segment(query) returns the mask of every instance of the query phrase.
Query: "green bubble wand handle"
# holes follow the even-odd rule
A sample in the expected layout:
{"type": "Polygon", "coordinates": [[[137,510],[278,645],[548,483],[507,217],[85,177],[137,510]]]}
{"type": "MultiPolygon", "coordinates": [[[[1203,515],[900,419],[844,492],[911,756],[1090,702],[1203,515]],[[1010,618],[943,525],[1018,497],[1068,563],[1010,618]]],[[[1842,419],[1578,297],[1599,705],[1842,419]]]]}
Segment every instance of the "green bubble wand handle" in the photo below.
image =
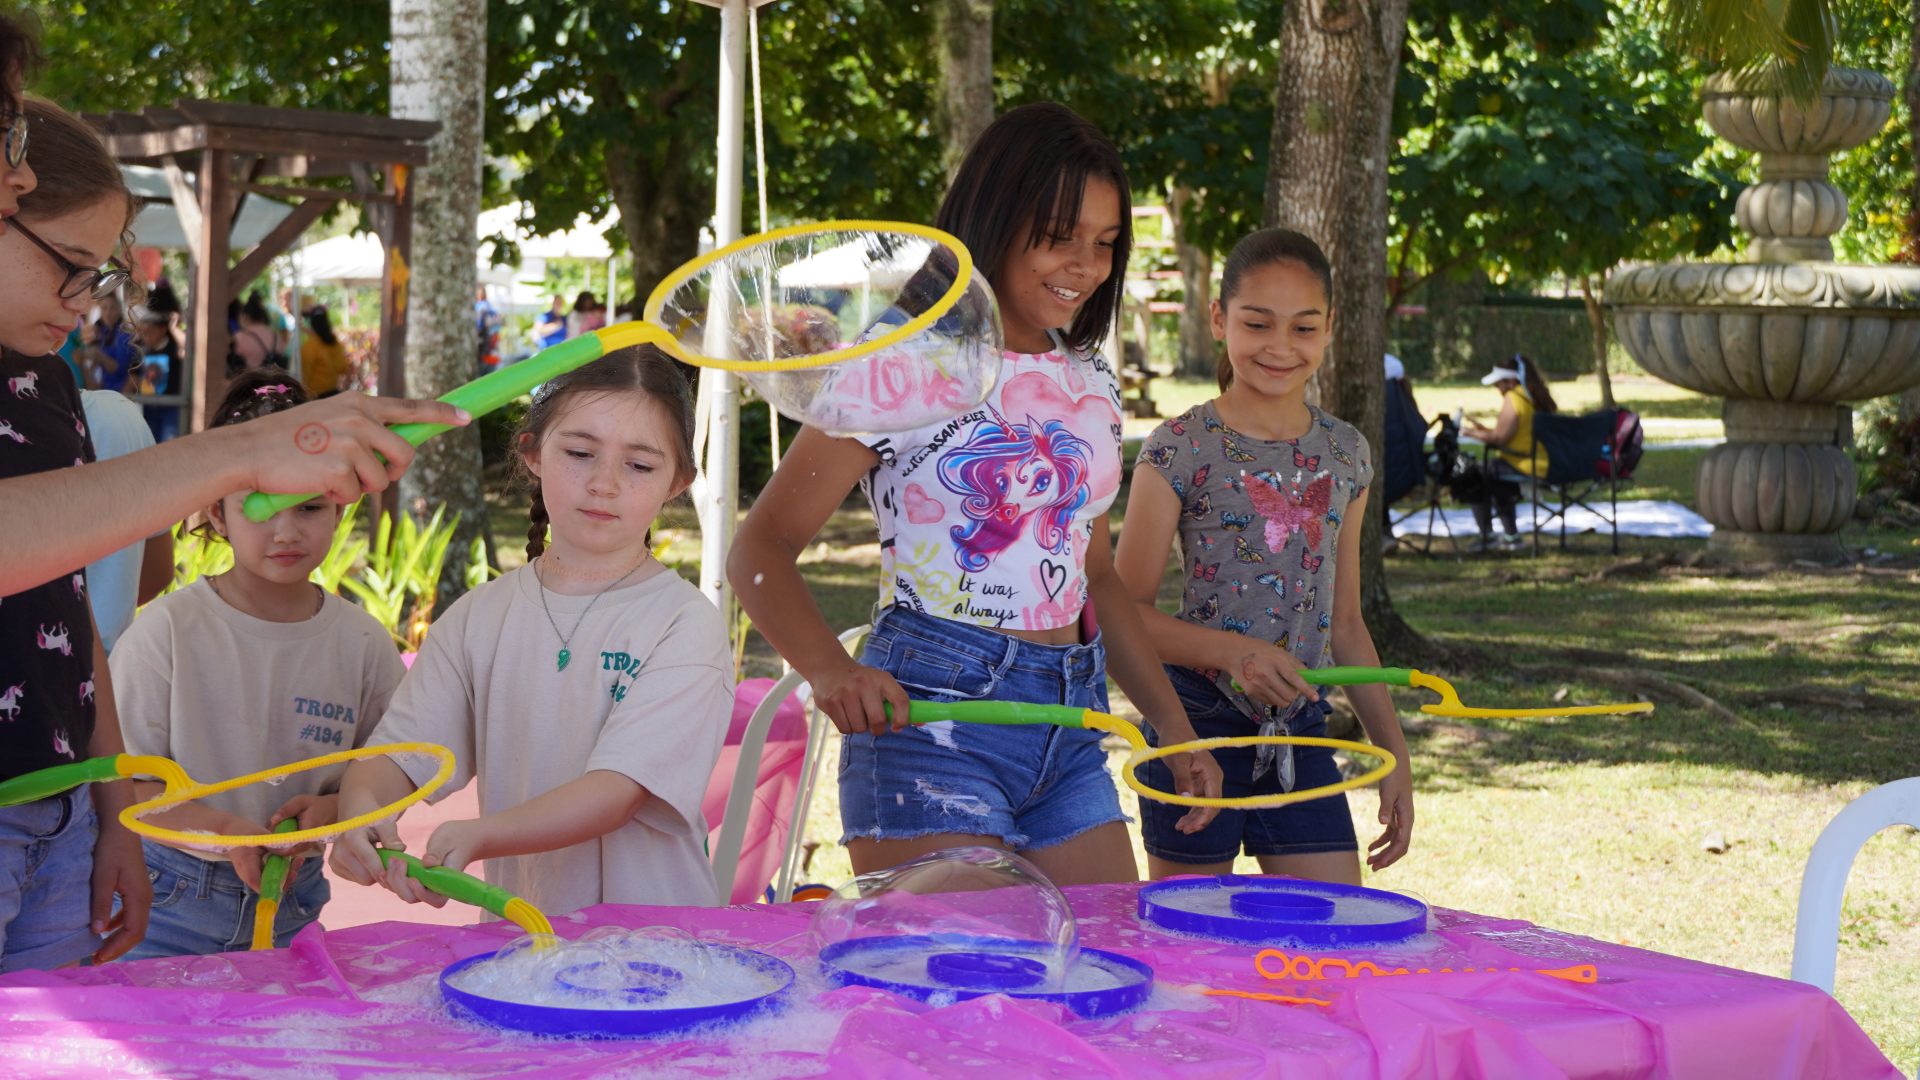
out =
{"type": "MultiPolygon", "coordinates": [[[[620,348],[649,342],[670,350],[675,345],[665,330],[646,322],[627,322],[593,331],[545,349],[525,361],[498,369],[443,395],[438,400],[462,409],[475,419],[492,412],[539,386],[620,348]]],[[[262,523],[280,512],[313,499],[317,494],[272,494],[253,492],[244,499],[244,513],[249,520],[262,523]]],[[[415,447],[430,438],[451,429],[451,425],[426,423],[392,424],[391,429],[415,447]]]]}
{"type": "MultiPolygon", "coordinates": [[[[257,896],[251,946],[252,951],[264,951],[273,948],[273,928],[279,905],[279,901],[292,858],[282,853],[271,853],[263,861],[260,887],[257,896]]],[[[272,831],[276,834],[291,832],[299,827],[298,817],[290,817],[280,822],[272,831]]]]}
{"type": "Polygon", "coordinates": [[[376,849],[384,866],[399,860],[408,867],[408,876],[439,895],[480,908],[517,924],[531,934],[553,934],[548,918],[525,900],[506,890],[471,875],[444,867],[429,867],[412,855],[389,849],[376,849]]]}
{"type": "Polygon", "coordinates": [[[120,770],[120,756],[108,756],[83,760],[29,772],[0,783],[0,808],[22,805],[60,794],[84,784],[120,780],[125,775],[120,770]]]}

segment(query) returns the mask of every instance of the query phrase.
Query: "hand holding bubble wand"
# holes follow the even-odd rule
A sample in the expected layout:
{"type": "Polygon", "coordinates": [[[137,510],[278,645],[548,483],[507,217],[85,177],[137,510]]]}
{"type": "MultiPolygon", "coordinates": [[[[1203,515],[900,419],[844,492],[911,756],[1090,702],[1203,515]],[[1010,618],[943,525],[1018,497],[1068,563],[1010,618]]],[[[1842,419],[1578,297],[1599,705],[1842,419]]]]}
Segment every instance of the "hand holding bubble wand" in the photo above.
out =
{"type": "MultiPolygon", "coordinates": [[[[963,411],[985,399],[997,376],[1002,335],[993,296],[964,245],[946,232],[910,223],[854,220],[794,226],[751,236],[692,260],[667,275],[648,297],[642,320],[602,328],[556,345],[453,390],[439,398],[478,418],[554,379],[618,349],[650,344],[689,364],[741,373],[782,415],[837,436],[904,430],[963,411]],[[823,318],[793,319],[795,308],[818,308],[822,296],[839,306],[823,318]]],[[[247,495],[243,510],[256,523],[317,496],[310,494],[254,494],[247,495]]],[[[395,424],[392,430],[415,446],[448,429],[447,424],[395,424]]]]}
{"type": "MultiPolygon", "coordinates": [[[[1268,735],[1210,738],[1152,748],[1135,724],[1112,714],[1071,706],[989,701],[932,702],[915,700],[909,708],[909,721],[918,724],[946,721],[999,724],[1047,724],[1108,732],[1125,740],[1132,751],[1120,774],[1124,783],[1143,798],[1176,805],[1244,809],[1272,808],[1322,798],[1377,783],[1400,764],[1392,753],[1369,744],[1323,737],[1268,735]],[[1137,777],[1138,767],[1151,761],[1195,751],[1264,745],[1322,747],[1377,759],[1379,765],[1363,774],[1319,787],[1240,797],[1212,797],[1184,795],[1152,789],[1137,777]]],[[[1442,701],[1420,706],[1424,713],[1453,717],[1518,717],[1636,713],[1653,711],[1650,702],[1529,709],[1495,709],[1466,706],[1447,680],[1411,668],[1331,667],[1300,670],[1302,679],[1316,685],[1382,684],[1420,687],[1440,694],[1442,701]]]]}
{"type": "Polygon", "coordinates": [[[447,748],[431,743],[412,742],[359,747],[273,767],[224,781],[205,784],[190,777],[176,761],[157,755],[123,754],[94,758],[39,770],[0,783],[0,807],[19,805],[56,795],[84,784],[136,778],[157,778],[165,784],[161,794],[126,807],[118,816],[122,825],[137,835],[183,849],[217,850],[257,846],[281,853],[393,818],[441,788],[452,776],[456,760],[447,748]],[[286,777],[355,760],[399,754],[429,755],[438,762],[434,775],[403,798],[355,817],[323,826],[285,830],[285,821],[273,832],[254,834],[220,834],[172,829],[141,820],[148,815],[188,802],[259,783],[278,783],[286,777]]]}
{"type": "MultiPolygon", "coordinates": [[[[0,807],[20,805],[44,799],[85,784],[143,777],[161,779],[166,786],[160,795],[126,808],[119,821],[133,833],[178,847],[217,850],[259,846],[271,850],[264,863],[252,939],[253,949],[272,948],[272,928],[290,861],[286,851],[390,819],[432,794],[451,778],[456,760],[447,748],[431,743],[401,743],[357,748],[278,766],[211,785],[195,781],[173,760],[155,755],[122,754],[85,760],[35,771],[0,783],[0,807]],[[303,829],[290,817],[266,834],[231,835],[176,831],[143,821],[143,816],[204,797],[257,783],[277,783],[289,776],[354,760],[398,754],[425,754],[438,760],[435,774],[409,794],[387,805],[340,822],[303,829]]],[[[553,934],[550,921],[527,901],[467,874],[442,867],[427,867],[416,858],[397,851],[380,850],[383,865],[397,859],[407,862],[409,875],[439,894],[483,908],[535,934],[553,934]]]]}

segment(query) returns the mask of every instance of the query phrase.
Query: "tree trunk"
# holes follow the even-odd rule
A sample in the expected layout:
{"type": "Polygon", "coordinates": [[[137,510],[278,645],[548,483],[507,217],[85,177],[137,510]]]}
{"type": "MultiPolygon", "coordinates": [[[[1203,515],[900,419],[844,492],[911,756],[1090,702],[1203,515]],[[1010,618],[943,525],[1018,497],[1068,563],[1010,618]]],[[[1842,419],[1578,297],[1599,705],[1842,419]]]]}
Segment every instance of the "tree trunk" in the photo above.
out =
{"type": "Polygon", "coordinates": [[[1190,212],[1197,210],[1194,193],[1188,188],[1177,186],[1172,189],[1168,207],[1173,226],[1175,250],[1182,281],[1183,301],[1179,324],[1179,372],[1187,376],[1211,378],[1216,374],[1216,351],[1211,329],[1211,252],[1187,241],[1187,224],[1190,212]]]}
{"type": "MultiPolygon", "coordinates": [[[[437,120],[442,128],[430,143],[428,164],[413,174],[413,253],[406,324],[406,392],[413,398],[435,398],[476,377],[479,343],[473,309],[476,286],[476,219],[480,208],[485,80],[486,8],[485,0],[393,0],[391,8],[391,112],[396,118],[437,120]]],[[[463,592],[472,539],[483,535],[487,526],[478,428],[470,425],[425,442],[401,483],[402,509],[428,515],[436,503],[461,518],[440,579],[437,607],[442,610],[463,592]]]]}
{"type": "Polygon", "coordinates": [[[1580,278],[1580,285],[1592,336],[1592,346],[1595,369],[1601,393],[1601,406],[1610,409],[1615,407],[1615,399],[1611,385],[1608,361],[1608,328],[1599,290],[1595,286],[1594,275],[1583,274],[1580,278]]]}
{"type": "Polygon", "coordinates": [[[933,8],[941,84],[940,107],[941,130],[945,140],[944,156],[948,177],[952,176],[977,136],[992,122],[994,115],[992,39],[994,0],[935,0],[933,8]]]}
{"type": "MultiPolygon", "coordinates": [[[[1276,100],[1264,213],[1266,223],[1296,229],[1318,240],[1334,267],[1333,339],[1327,360],[1309,388],[1309,395],[1328,411],[1357,425],[1378,453],[1383,444],[1383,360],[1386,339],[1387,163],[1392,143],[1391,114],[1407,20],[1408,0],[1298,0],[1286,6],[1281,28],[1276,100]]],[[[1362,521],[1361,573],[1363,613],[1385,659],[1404,664],[1428,649],[1424,640],[1395,612],[1388,591],[1380,545],[1381,515],[1369,512],[1362,521]]]]}
{"type": "Polygon", "coordinates": [[[658,158],[608,153],[605,165],[609,187],[620,213],[622,227],[632,256],[634,295],[643,301],[666,274],[699,253],[699,231],[711,215],[711,189],[691,165],[698,152],[693,146],[676,146],[677,152],[658,158]]]}

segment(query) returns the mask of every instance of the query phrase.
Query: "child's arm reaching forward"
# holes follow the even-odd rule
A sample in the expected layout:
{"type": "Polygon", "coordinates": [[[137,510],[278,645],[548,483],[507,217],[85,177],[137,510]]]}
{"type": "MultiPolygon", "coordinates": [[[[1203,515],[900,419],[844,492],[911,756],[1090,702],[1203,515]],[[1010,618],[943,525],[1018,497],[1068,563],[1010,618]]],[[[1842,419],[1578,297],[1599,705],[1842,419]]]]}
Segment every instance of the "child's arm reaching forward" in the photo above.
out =
{"type": "MultiPolygon", "coordinates": [[[[1380,783],[1379,822],[1386,828],[1368,847],[1368,866],[1377,872],[1399,860],[1408,850],[1414,817],[1410,762],[1404,736],[1389,694],[1383,684],[1346,687],[1346,694],[1372,744],[1394,754],[1400,765],[1380,783]]],[[[1346,517],[1352,526],[1341,530],[1338,539],[1336,597],[1332,622],[1332,651],[1336,664],[1379,667],[1380,661],[1361,609],[1360,569],[1360,542],[1370,491],[1363,490],[1350,504],[1346,517]]]]}
{"type": "MultiPolygon", "coordinates": [[[[650,796],[645,787],[614,771],[596,770],[510,809],[478,818],[446,822],[434,830],[421,857],[423,864],[461,870],[479,860],[552,851],[601,837],[627,824],[650,796]]],[[[397,862],[388,867],[382,883],[405,899],[443,906],[447,899],[424,889],[407,877],[405,865],[397,862]]]]}
{"type": "MultiPolygon", "coordinates": [[[[399,800],[414,791],[417,786],[402,767],[390,757],[375,757],[352,762],[341,781],[337,807],[338,820],[347,820],[399,800]]],[[[328,861],[335,873],[357,884],[370,885],[384,879],[386,871],[376,851],[375,841],[381,849],[404,850],[394,819],[341,835],[334,844],[328,861]]],[[[406,891],[394,890],[414,903],[427,897],[426,891],[408,880],[406,891]]]]}

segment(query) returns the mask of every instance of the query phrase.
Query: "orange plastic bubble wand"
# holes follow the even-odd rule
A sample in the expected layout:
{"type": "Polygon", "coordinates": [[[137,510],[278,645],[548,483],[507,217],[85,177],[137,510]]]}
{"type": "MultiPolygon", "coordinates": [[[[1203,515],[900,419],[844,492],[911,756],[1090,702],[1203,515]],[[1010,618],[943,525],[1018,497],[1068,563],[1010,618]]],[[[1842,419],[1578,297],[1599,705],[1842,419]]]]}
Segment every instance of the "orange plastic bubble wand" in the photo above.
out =
{"type": "Polygon", "coordinates": [[[1369,960],[1351,961],[1341,957],[1314,957],[1303,954],[1290,954],[1278,949],[1264,949],[1255,955],[1254,966],[1260,975],[1270,980],[1310,981],[1372,977],[1441,974],[1494,974],[1504,972],[1527,972],[1581,984],[1592,984],[1598,980],[1596,965],[1582,964],[1554,969],[1525,969],[1517,967],[1453,968],[1383,968],[1369,960]],[[1269,970],[1265,962],[1270,958],[1278,960],[1279,970],[1269,970]]]}

